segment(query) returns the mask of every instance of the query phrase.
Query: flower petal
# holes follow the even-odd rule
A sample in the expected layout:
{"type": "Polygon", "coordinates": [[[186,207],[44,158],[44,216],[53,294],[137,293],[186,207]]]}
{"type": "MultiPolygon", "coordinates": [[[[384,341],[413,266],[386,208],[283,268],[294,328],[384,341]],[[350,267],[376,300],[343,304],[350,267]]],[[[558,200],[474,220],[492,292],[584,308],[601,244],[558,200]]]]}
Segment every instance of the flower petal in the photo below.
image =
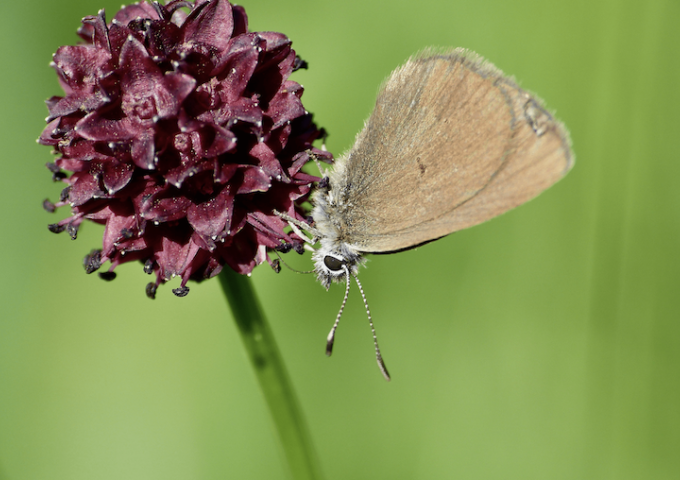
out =
{"type": "Polygon", "coordinates": [[[129,118],[121,118],[120,112],[117,110],[104,111],[100,109],[83,117],[75,126],[75,131],[82,137],[89,140],[98,141],[111,141],[115,142],[123,140],[134,139],[138,132],[138,129],[129,118]]]}
{"type": "Polygon", "coordinates": [[[81,28],[79,28],[78,33],[81,37],[89,43],[93,44],[95,48],[104,50],[110,52],[110,45],[108,37],[108,31],[105,18],[104,10],[100,10],[97,16],[90,16],[83,18],[81,28]]]}
{"type": "Polygon", "coordinates": [[[186,217],[188,208],[193,204],[187,197],[176,195],[180,192],[166,190],[153,195],[142,205],[143,211],[143,219],[151,221],[157,224],[181,219],[186,217]]]}
{"type": "Polygon", "coordinates": [[[58,49],[53,58],[53,65],[59,76],[60,82],[66,93],[85,91],[86,92],[92,92],[97,82],[97,78],[102,75],[103,70],[106,64],[111,58],[110,54],[107,50],[91,48],[91,46],[65,46],[58,49]]]}
{"type": "Polygon", "coordinates": [[[155,148],[153,130],[147,130],[142,132],[135,138],[133,140],[131,149],[132,159],[137,166],[143,169],[150,170],[154,168],[154,162],[155,148]]]}
{"type": "Polygon", "coordinates": [[[98,89],[92,92],[86,91],[77,91],[72,93],[53,104],[50,108],[50,114],[47,121],[63,116],[69,115],[77,111],[87,112],[91,112],[104,105],[110,100],[102,91],[98,89]]]}
{"type": "Polygon", "coordinates": [[[138,2],[138,3],[126,6],[123,6],[121,10],[117,12],[113,19],[113,24],[117,23],[125,25],[139,18],[142,19],[160,19],[156,10],[149,4],[143,1],[138,2]]]}
{"type": "Polygon", "coordinates": [[[232,11],[233,15],[234,27],[233,33],[234,37],[239,36],[245,34],[248,30],[248,21],[247,16],[245,10],[242,6],[238,5],[232,5],[232,11]]]}
{"type": "Polygon", "coordinates": [[[163,102],[158,101],[158,111],[161,118],[173,115],[177,115],[179,106],[189,95],[194,89],[196,85],[196,80],[189,75],[178,73],[169,73],[164,76],[161,83],[164,88],[164,93],[158,93],[159,101],[162,94],[165,97],[163,102]]]}
{"type": "Polygon", "coordinates": [[[297,82],[288,81],[284,83],[284,88],[279,91],[274,97],[269,104],[269,108],[266,113],[272,118],[273,123],[272,130],[287,122],[297,118],[305,114],[306,112],[299,98],[302,95],[303,89],[297,82]]]}
{"type": "Polygon", "coordinates": [[[272,150],[264,142],[259,142],[250,150],[249,155],[255,159],[256,159],[259,165],[268,176],[276,178],[278,180],[282,180],[284,177],[284,173],[280,163],[277,159],[272,150]]]}
{"type": "Polygon", "coordinates": [[[111,195],[119,191],[128,184],[132,177],[134,169],[133,166],[128,163],[113,161],[104,163],[102,179],[104,186],[110,195],[111,195]]]}
{"type": "Polygon", "coordinates": [[[224,49],[232,35],[234,25],[231,5],[227,1],[221,0],[213,0],[200,5],[192,11],[182,26],[182,35],[183,41],[211,46],[220,51],[224,49]]]}
{"type": "Polygon", "coordinates": [[[216,239],[228,229],[230,225],[233,212],[233,207],[234,195],[229,185],[221,190],[217,196],[209,200],[199,204],[193,204],[188,208],[187,215],[187,219],[196,232],[205,237],[216,239]]]}
{"type": "Polygon", "coordinates": [[[178,236],[163,236],[161,240],[160,250],[155,251],[155,259],[160,268],[160,272],[161,278],[168,280],[177,275],[181,276],[185,267],[195,256],[198,251],[198,246],[192,241],[190,235],[187,239],[186,234],[178,236]]]}
{"type": "Polygon", "coordinates": [[[250,273],[256,265],[255,256],[257,252],[257,247],[255,241],[255,235],[251,228],[243,231],[237,235],[229,245],[218,244],[217,251],[223,260],[236,272],[242,274],[250,273]]]}
{"type": "Polygon", "coordinates": [[[96,197],[100,197],[102,193],[99,182],[98,175],[89,171],[82,172],[76,172],[69,178],[70,188],[68,192],[68,202],[73,206],[79,206],[96,197]]]}
{"type": "Polygon", "coordinates": [[[271,177],[265,173],[263,169],[259,167],[247,166],[242,168],[243,179],[238,188],[237,194],[244,194],[256,192],[266,192],[271,186],[271,177]]]}

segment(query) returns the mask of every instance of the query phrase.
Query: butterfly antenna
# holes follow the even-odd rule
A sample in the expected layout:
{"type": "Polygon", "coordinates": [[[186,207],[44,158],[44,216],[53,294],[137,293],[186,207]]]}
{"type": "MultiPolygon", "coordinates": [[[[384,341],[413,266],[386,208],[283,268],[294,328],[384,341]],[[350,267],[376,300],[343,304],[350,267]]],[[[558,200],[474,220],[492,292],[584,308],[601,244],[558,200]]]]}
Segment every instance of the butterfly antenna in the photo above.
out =
{"type": "Polygon", "coordinates": [[[365,306],[371,329],[373,336],[376,354],[376,359],[381,372],[386,380],[390,382],[391,378],[383,360],[378,344],[376,332],[374,326],[365,294],[361,284],[357,276],[353,275],[354,278],[357,283],[359,289],[365,306]]]}
{"type": "Polygon", "coordinates": [[[327,338],[326,353],[327,356],[331,356],[334,342],[335,333],[339,323],[341,316],[343,312],[348,298],[350,287],[350,274],[348,269],[344,264],[343,266],[346,276],[346,289],[345,293],[344,298],[334,324],[327,338]]]}

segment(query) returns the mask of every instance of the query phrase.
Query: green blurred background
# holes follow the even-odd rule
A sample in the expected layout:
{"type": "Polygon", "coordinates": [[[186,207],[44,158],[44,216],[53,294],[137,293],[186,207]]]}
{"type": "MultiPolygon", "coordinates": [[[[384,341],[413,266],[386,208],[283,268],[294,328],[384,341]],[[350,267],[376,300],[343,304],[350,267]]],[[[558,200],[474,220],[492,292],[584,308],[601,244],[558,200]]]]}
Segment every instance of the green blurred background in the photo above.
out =
{"type": "MultiPolygon", "coordinates": [[[[493,221],[409,252],[373,258],[361,275],[393,382],[385,383],[375,364],[370,334],[359,292],[352,291],[331,360],[323,356],[325,340],[343,296],[341,285],[326,292],[311,277],[259,267],[252,276],[298,392],[327,479],[680,479],[680,28],[680,4],[676,1],[562,1],[526,0],[394,1],[244,1],[252,29],[284,31],[311,68],[292,77],[306,87],[305,105],[331,134],[327,147],[338,155],[349,147],[371,109],[379,83],[409,55],[427,46],[462,46],[477,51],[543,98],[571,130],[577,165],[567,177],[536,200],[493,221]]],[[[35,144],[47,114],[43,100],[61,91],[49,62],[58,45],[75,43],[80,18],[104,7],[111,19],[121,0],[5,1],[0,9],[2,177],[2,216],[0,296],[0,475],[3,480],[288,479],[270,419],[216,280],[193,286],[188,298],[173,297],[174,282],[160,289],[157,301],[145,298],[142,265],[123,265],[112,284],[84,274],[80,260],[101,242],[102,229],[88,224],[75,241],[48,233],[46,226],[67,213],[47,214],[40,208],[43,198],[57,199],[60,189],[43,165],[51,159],[49,149],[35,144]]],[[[298,268],[309,268],[309,258],[287,256],[298,268]]]]}

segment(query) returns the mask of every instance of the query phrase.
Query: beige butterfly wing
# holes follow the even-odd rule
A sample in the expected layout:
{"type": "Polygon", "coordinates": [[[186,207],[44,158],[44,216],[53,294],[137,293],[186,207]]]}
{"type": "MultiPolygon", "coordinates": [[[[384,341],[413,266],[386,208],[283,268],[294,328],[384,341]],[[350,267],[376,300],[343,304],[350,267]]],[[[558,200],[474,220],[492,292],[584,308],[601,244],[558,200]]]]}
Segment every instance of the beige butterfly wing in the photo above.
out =
{"type": "Polygon", "coordinates": [[[339,161],[330,179],[330,187],[337,207],[328,214],[338,229],[339,239],[363,252],[389,252],[410,248],[486,221],[531,199],[563,177],[574,164],[567,131],[541,105],[540,100],[521,89],[492,65],[471,52],[457,49],[443,53],[426,52],[411,59],[391,75],[380,91],[375,108],[352,149],[339,161]]]}

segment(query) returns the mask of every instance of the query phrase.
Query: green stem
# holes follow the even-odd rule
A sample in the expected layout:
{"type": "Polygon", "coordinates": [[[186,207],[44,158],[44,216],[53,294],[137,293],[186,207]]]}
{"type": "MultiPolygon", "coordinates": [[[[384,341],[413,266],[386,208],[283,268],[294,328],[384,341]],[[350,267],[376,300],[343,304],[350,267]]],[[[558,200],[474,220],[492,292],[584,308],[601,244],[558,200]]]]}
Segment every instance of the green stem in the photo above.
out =
{"type": "Polygon", "coordinates": [[[294,480],[313,480],[321,478],[316,456],[292,385],[287,374],[272,332],[267,323],[263,311],[260,306],[250,280],[247,276],[236,273],[226,265],[219,277],[224,292],[226,296],[243,341],[249,359],[254,369],[268,407],[271,414],[294,480]]]}

